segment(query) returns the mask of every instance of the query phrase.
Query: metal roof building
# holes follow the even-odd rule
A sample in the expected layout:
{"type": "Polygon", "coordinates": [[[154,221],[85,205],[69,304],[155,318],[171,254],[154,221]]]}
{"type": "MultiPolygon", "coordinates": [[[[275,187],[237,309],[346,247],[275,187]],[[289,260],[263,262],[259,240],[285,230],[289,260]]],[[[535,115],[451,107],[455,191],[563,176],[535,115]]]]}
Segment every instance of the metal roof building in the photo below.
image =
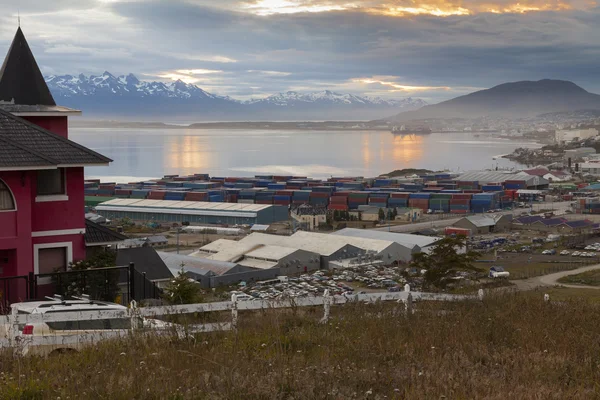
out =
{"type": "Polygon", "coordinates": [[[516,172],[518,173],[503,171],[469,171],[459,176],[455,181],[476,181],[481,185],[485,185],[489,183],[502,183],[508,180],[526,181],[528,187],[534,187],[548,185],[549,181],[541,177],[533,175],[530,175],[524,172],[516,172]]]}
{"type": "Polygon", "coordinates": [[[408,248],[412,249],[413,253],[420,252],[427,252],[435,242],[437,242],[441,238],[399,233],[370,230],[350,228],[346,228],[331,234],[333,235],[362,238],[395,242],[408,248]]]}
{"type": "Polygon", "coordinates": [[[218,224],[239,225],[270,224],[275,222],[286,221],[288,217],[288,211],[286,207],[273,205],[263,205],[232,203],[155,200],[124,199],[115,199],[98,205],[96,209],[109,219],[115,219],[128,218],[134,221],[164,223],[177,223],[188,222],[192,224],[218,224]]]}

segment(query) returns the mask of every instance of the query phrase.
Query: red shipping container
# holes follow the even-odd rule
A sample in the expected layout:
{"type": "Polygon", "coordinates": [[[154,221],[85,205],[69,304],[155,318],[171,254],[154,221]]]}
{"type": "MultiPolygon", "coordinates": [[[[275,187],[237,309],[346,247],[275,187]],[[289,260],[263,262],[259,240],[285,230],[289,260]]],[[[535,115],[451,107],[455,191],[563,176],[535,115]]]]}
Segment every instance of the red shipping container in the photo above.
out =
{"type": "Polygon", "coordinates": [[[330,200],[331,203],[342,204],[347,204],[348,200],[348,197],[345,197],[337,196],[335,197],[331,197],[330,200]]]}
{"type": "Polygon", "coordinates": [[[449,202],[450,205],[470,205],[470,200],[466,199],[467,200],[459,199],[451,199],[449,202]]]}
{"type": "Polygon", "coordinates": [[[461,194],[452,194],[452,199],[455,200],[469,200],[473,197],[472,196],[471,194],[463,193],[461,194]]]}
{"type": "Polygon", "coordinates": [[[115,191],[115,195],[131,195],[132,190],[120,189],[116,189],[115,191]]]}
{"type": "Polygon", "coordinates": [[[335,192],[331,195],[334,197],[343,196],[347,197],[353,192],[347,191],[338,191],[340,192],[335,192]]]}
{"type": "Polygon", "coordinates": [[[470,212],[467,210],[452,210],[451,208],[450,213],[455,214],[466,214],[470,212]]]}

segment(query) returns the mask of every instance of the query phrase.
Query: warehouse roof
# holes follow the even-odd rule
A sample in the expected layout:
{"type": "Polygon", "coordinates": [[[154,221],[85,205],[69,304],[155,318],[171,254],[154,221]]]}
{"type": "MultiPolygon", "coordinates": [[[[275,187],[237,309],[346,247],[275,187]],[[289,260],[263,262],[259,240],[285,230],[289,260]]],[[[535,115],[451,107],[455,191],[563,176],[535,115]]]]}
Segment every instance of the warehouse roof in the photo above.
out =
{"type": "Polygon", "coordinates": [[[464,218],[473,224],[478,228],[485,227],[495,226],[497,221],[493,217],[482,215],[477,215],[473,216],[469,216],[464,218]]]}
{"type": "Polygon", "coordinates": [[[276,266],[278,262],[276,262],[265,260],[249,258],[245,258],[239,262],[239,264],[245,267],[247,267],[257,269],[270,269],[276,266]]]}
{"type": "Polygon", "coordinates": [[[131,212],[131,211],[172,214],[191,215],[221,216],[238,217],[256,217],[258,212],[276,206],[270,205],[263,205],[232,203],[208,202],[179,201],[161,200],[130,199],[116,199],[100,204],[95,208],[99,211],[118,211],[131,212]]]}
{"type": "MultiPolygon", "coordinates": [[[[456,178],[457,181],[476,181],[482,184],[501,182],[508,180],[518,180],[529,181],[536,176],[521,172],[516,173],[504,171],[471,171],[463,174],[456,178]]],[[[543,179],[544,178],[535,177],[539,179],[543,179]]]]}
{"type": "Polygon", "coordinates": [[[170,270],[175,274],[183,268],[186,272],[190,271],[199,275],[222,275],[239,265],[235,263],[219,261],[205,258],[182,255],[170,252],[158,252],[159,255],[170,270]]]}
{"type": "Polygon", "coordinates": [[[430,246],[441,239],[439,238],[408,234],[388,232],[369,230],[350,228],[346,228],[332,234],[351,237],[361,237],[370,239],[392,241],[410,248],[417,246],[422,249],[422,248],[430,246]]]}
{"type": "Polygon", "coordinates": [[[272,245],[266,245],[257,248],[245,254],[246,257],[258,258],[270,260],[274,261],[278,261],[300,250],[299,249],[287,247],[272,245]]]}
{"type": "Polygon", "coordinates": [[[257,233],[253,233],[240,241],[240,243],[257,246],[260,245],[275,245],[300,249],[313,252],[325,256],[330,255],[342,249],[349,244],[347,240],[336,240],[333,236],[323,234],[302,232],[298,232],[292,236],[282,236],[257,233]]]}

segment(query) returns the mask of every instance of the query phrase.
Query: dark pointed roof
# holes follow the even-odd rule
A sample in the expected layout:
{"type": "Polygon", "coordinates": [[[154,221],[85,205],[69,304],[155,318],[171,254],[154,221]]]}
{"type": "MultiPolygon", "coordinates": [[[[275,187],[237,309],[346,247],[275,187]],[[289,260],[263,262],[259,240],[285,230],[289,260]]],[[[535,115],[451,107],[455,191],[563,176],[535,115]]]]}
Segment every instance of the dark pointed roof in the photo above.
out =
{"type": "Polygon", "coordinates": [[[20,105],[38,105],[55,106],[56,104],[45,81],[22,31],[19,27],[0,71],[0,101],[11,102],[20,105]]]}

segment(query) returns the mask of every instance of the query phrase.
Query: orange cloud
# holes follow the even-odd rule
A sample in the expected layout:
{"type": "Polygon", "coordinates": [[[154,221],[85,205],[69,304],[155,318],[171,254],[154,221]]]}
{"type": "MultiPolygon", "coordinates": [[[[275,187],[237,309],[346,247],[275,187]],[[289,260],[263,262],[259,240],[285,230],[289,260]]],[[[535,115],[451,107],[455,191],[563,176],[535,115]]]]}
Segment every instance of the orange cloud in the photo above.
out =
{"type": "Polygon", "coordinates": [[[480,13],[524,13],[546,11],[561,11],[577,9],[587,9],[597,6],[597,1],[587,0],[504,0],[489,1],[469,0],[388,0],[381,1],[371,0],[246,0],[245,5],[246,11],[265,16],[276,14],[288,14],[308,12],[325,12],[351,10],[373,14],[402,17],[420,15],[429,15],[441,17],[470,15],[480,13]]]}

